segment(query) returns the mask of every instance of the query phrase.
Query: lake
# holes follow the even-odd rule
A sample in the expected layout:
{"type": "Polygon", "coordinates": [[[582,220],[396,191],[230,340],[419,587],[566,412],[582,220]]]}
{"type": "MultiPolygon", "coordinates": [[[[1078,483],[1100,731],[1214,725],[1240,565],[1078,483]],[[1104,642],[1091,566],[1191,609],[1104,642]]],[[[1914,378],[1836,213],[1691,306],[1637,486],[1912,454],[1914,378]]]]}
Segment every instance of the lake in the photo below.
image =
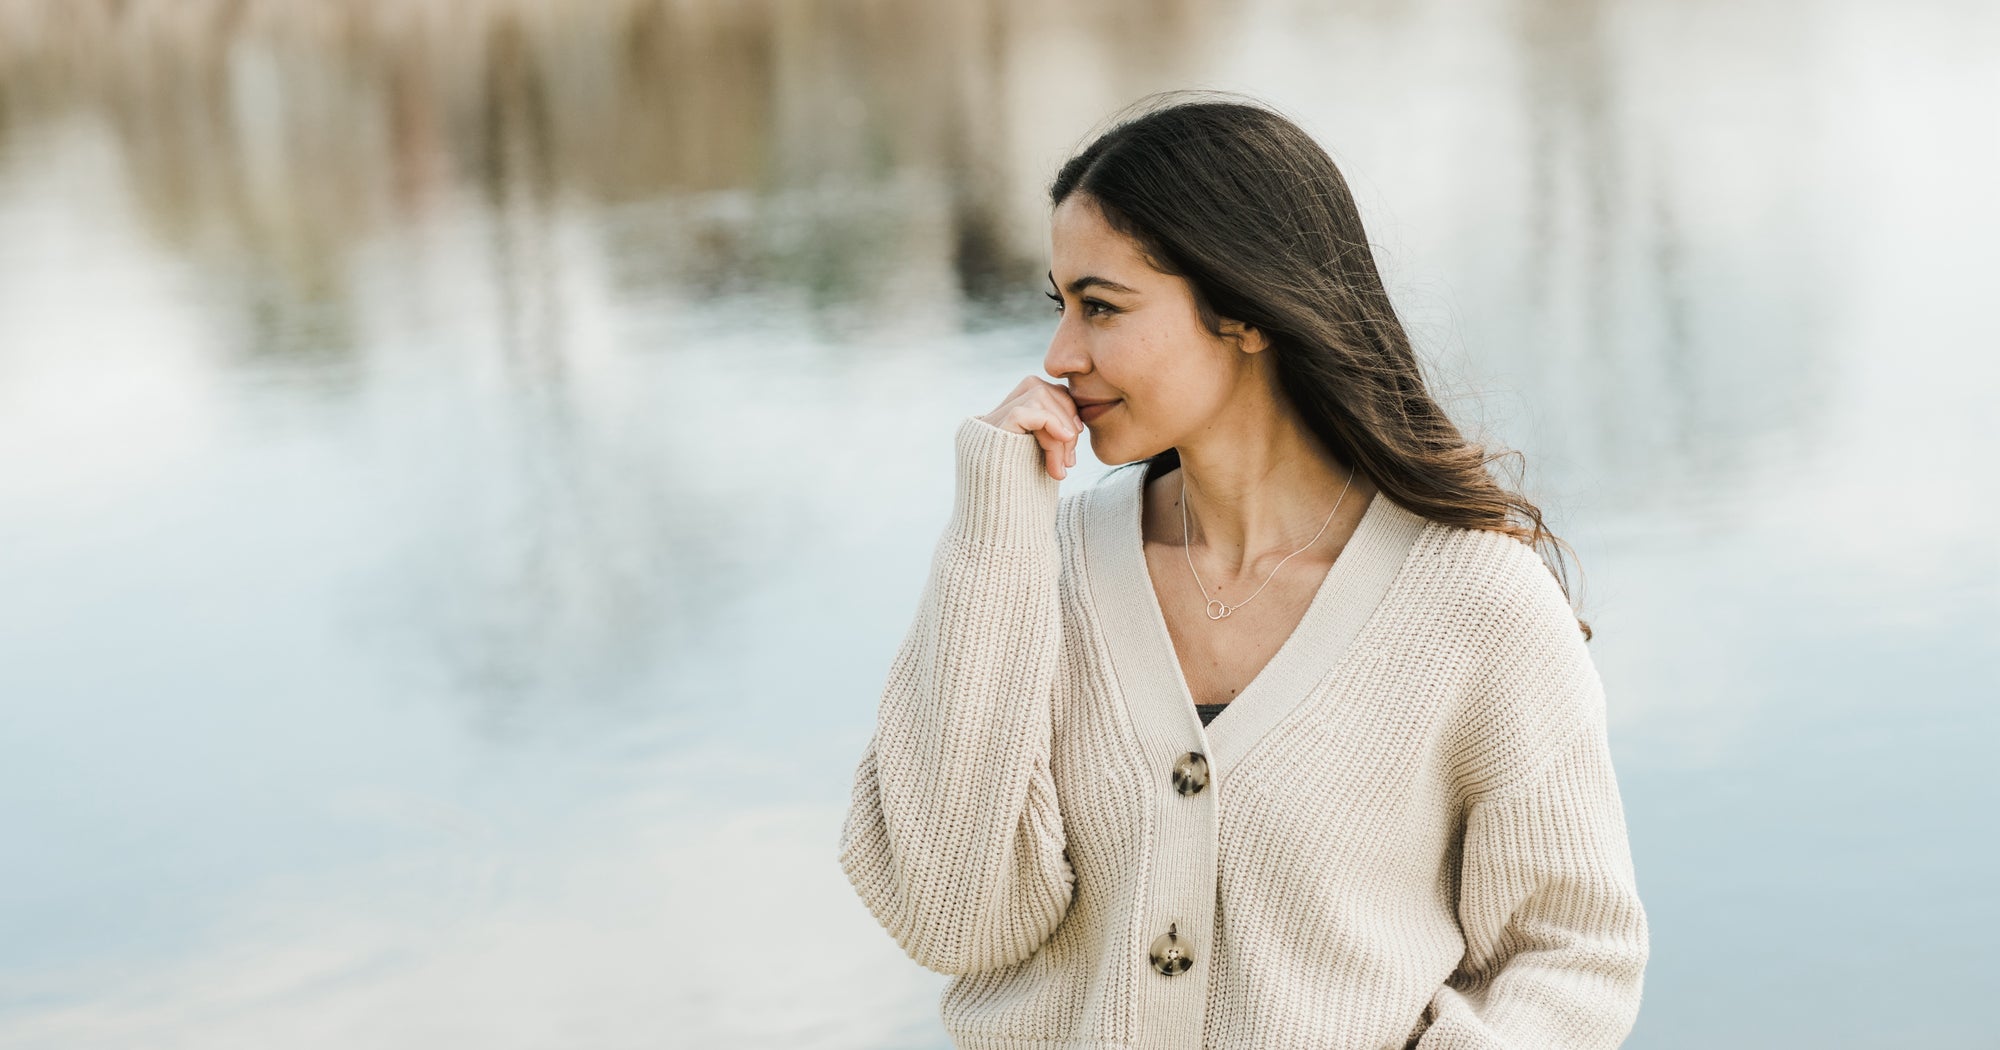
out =
{"type": "MultiPolygon", "coordinates": [[[[1201,86],[1253,93],[1290,113],[1330,149],[1356,193],[1393,297],[1446,404],[1466,429],[1522,454],[1519,482],[1575,550],[1653,949],[1632,1048],[1971,1045],[1993,1037],[1977,1009],[2000,974],[1990,742],[2000,730],[2000,564],[1992,407],[2000,387],[2000,15],[1991,4],[1517,0],[1414,4],[837,3],[0,2],[0,904],[0,1044],[11,1048],[748,1047],[944,1049],[936,976],[905,958],[841,877],[834,842],[884,679],[951,505],[951,432],[1040,368],[1049,337],[1046,181],[1102,118],[1149,91],[1201,86]]],[[[1067,488],[1103,473],[1085,446],[1067,488]]]]}

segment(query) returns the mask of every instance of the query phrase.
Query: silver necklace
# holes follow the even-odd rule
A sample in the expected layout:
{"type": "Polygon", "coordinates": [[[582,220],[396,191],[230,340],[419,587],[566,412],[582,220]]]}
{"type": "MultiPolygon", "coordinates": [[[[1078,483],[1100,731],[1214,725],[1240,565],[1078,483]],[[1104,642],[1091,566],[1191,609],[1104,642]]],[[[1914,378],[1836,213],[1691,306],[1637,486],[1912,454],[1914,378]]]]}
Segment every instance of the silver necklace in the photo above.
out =
{"type": "Polygon", "coordinates": [[[1181,488],[1181,515],[1183,523],[1184,552],[1190,569],[1206,601],[1205,612],[1212,621],[1223,618],[1255,598],[1271,580],[1286,561],[1312,546],[1323,532],[1337,511],[1352,480],[1354,473],[1352,469],[1333,508],[1319,531],[1308,543],[1281,560],[1264,582],[1251,596],[1233,606],[1227,604],[1218,599],[1209,598],[1206,590],[1193,566],[1189,545],[1190,538],[1185,493],[1185,469],[1183,469],[1181,488]]]}

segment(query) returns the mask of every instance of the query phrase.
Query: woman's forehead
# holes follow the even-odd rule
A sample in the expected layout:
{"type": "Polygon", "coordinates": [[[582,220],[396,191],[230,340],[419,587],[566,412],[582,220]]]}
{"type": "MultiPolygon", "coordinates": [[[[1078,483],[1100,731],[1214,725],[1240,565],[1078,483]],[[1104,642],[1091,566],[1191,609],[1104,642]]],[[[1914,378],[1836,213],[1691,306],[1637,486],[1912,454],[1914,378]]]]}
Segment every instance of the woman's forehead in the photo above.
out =
{"type": "Polygon", "coordinates": [[[1123,286],[1125,290],[1136,291],[1151,278],[1160,277],[1148,264],[1137,242],[1109,224],[1095,206],[1082,203],[1072,207],[1083,195],[1075,194],[1059,206],[1051,216],[1051,279],[1061,287],[1090,278],[1123,286]]]}

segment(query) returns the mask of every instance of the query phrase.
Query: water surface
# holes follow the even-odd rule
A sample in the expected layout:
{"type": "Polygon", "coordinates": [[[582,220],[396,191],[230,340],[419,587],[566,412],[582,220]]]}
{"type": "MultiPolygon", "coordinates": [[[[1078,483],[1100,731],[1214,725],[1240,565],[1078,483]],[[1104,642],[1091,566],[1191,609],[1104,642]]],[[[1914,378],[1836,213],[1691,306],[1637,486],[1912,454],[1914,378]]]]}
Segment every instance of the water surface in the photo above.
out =
{"type": "MultiPolygon", "coordinates": [[[[936,5],[714,4],[235,5],[0,4],[0,1006],[7,1047],[943,1047],[936,976],[906,960],[860,905],[833,862],[850,776],[950,502],[951,430],[1039,367],[1047,339],[1045,180],[1097,119],[1148,90],[1201,85],[1256,92],[1298,116],[1341,162],[1434,383],[1469,430],[1524,454],[1526,487],[1576,549],[1654,952],[1633,1047],[1889,1047],[1990,1038],[1973,1010],[2000,972],[1985,744],[2000,727],[1991,657],[2000,641],[1993,463],[2000,221],[2000,23],[1988,5],[1529,1],[1400,5],[936,5]]],[[[1085,454],[1068,487],[1103,470],[1085,454]]]]}

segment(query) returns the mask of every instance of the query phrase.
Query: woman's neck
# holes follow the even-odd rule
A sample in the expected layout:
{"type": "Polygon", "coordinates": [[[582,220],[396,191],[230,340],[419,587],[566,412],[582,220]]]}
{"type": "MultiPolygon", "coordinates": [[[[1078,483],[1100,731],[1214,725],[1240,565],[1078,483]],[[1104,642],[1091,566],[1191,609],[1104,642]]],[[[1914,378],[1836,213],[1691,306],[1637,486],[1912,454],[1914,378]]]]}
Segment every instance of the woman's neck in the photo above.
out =
{"type": "Polygon", "coordinates": [[[1185,484],[1189,546],[1206,552],[1206,562],[1223,571],[1238,574],[1301,549],[1318,534],[1344,535],[1341,522],[1357,520],[1375,490],[1368,480],[1334,457],[1297,420],[1273,412],[1247,415],[1238,427],[1211,430],[1199,440],[1178,445],[1181,469],[1158,480],[1153,527],[1148,536],[1178,544],[1183,541],[1180,499],[1185,484]]]}

